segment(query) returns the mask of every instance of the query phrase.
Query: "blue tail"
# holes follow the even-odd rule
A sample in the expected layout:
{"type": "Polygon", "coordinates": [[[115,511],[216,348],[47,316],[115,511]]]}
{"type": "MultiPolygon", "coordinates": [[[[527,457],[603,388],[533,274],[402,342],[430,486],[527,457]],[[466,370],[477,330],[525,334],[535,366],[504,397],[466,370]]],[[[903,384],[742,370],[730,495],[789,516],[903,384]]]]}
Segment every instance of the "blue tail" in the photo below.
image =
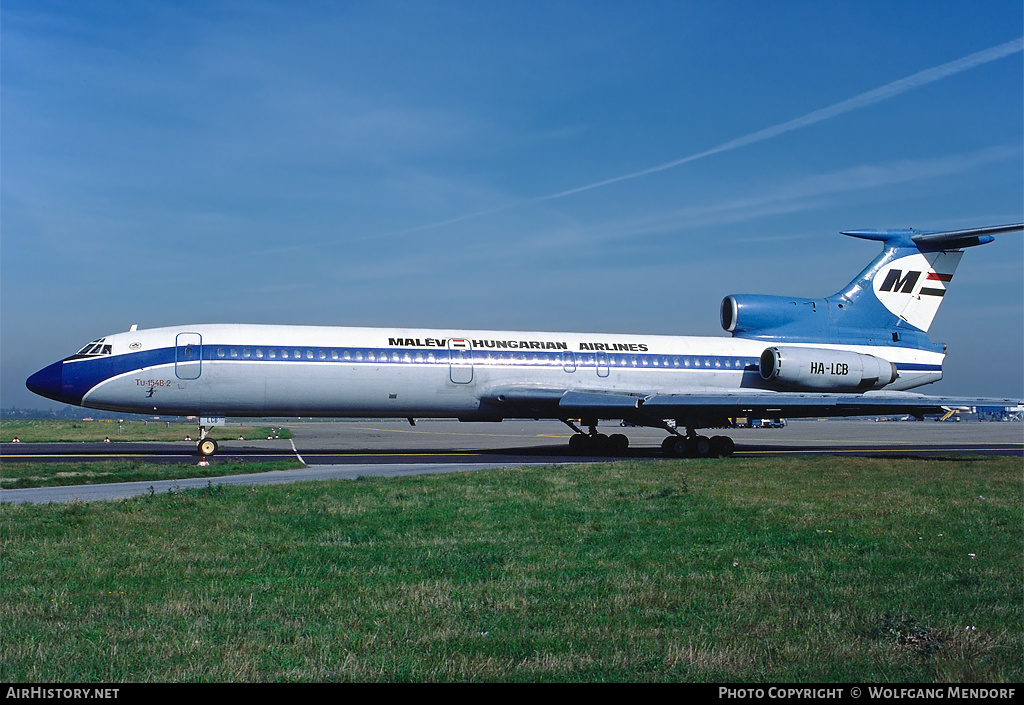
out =
{"type": "Polygon", "coordinates": [[[911,229],[845,231],[845,235],[884,242],[882,253],[840,292],[823,299],[809,299],[756,295],[734,295],[726,297],[722,304],[722,326],[736,337],[782,342],[882,345],[941,351],[943,346],[930,342],[927,334],[965,248],[990,243],[996,234],[1024,230],[1024,223],[948,232],[924,232],[911,229]]]}

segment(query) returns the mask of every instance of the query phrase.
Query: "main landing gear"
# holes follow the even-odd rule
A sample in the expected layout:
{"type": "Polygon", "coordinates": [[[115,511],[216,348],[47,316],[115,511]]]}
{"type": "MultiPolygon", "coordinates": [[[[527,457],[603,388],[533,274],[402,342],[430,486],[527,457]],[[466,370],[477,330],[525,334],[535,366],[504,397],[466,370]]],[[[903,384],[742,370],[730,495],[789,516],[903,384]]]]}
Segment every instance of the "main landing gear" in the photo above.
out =
{"type": "MultiPolygon", "coordinates": [[[[662,452],[665,457],[680,458],[712,458],[729,457],[734,453],[735,445],[730,437],[720,435],[711,437],[698,435],[694,428],[687,428],[686,436],[679,434],[674,427],[666,424],[661,427],[673,434],[664,439],[662,446],[662,452]]],[[[589,428],[589,432],[584,432],[570,420],[561,420],[575,432],[569,439],[569,450],[576,455],[620,456],[625,454],[629,446],[629,439],[623,434],[606,435],[598,432],[596,423],[585,423],[589,428]]]]}
{"type": "Polygon", "coordinates": [[[662,450],[665,457],[709,458],[728,457],[733,454],[735,445],[732,439],[726,436],[714,436],[710,438],[696,434],[692,430],[688,430],[687,436],[673,435],[666,437],[662,444],[662,450]]]}
{"type": "Polygon", "coordinates": [[[589,433],[585,433],[574,424],[566,419],[562,421],[576,432],[569,440],[569,450],[578,455],[606,455],[617,456],[624,455],[629,445],[629,438],[623,434],[614,434],[608,435],[597,432],[596,424],[590,424],[589,433]]]}

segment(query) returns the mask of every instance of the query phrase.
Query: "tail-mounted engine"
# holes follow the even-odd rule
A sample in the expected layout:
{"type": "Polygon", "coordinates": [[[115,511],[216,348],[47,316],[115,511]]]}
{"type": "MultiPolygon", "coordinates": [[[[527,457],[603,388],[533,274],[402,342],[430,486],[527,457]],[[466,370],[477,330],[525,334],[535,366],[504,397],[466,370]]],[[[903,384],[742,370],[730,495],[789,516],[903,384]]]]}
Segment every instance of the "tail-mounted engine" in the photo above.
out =
{"type": "Polygon", "coordinates": [[[761,295],[729,295],[721,303],[721,323],[724,330],[740,337],[753,337],[769,340],[782,340],[795,338],[814,340],[827,340],[829,323],[828,302],[823,299],[810,299],[761,295]]]}
{"type": "Polygon", "coordinates": [[[936,350],[935,344],[928,340],[925,333],[891,316],[877,301],[864,303],[855,312],[850,291],[821,299],[814,299],[760,295],[731,295],[723,299],[720,311],[722,327],[735,337],[762,340],[769,344],[822,344],[898,345],[926,350],[936,350]]]}
{"type": "Polygon", "coordinates": [[[765,349],[760,356],[759,369],[762,379],[793,389],[821,391],[858,390],[880,389],[895,381],[898,375],[895,365],[887,360],[870,355],[838,350],[776,346],[765,349]]]}

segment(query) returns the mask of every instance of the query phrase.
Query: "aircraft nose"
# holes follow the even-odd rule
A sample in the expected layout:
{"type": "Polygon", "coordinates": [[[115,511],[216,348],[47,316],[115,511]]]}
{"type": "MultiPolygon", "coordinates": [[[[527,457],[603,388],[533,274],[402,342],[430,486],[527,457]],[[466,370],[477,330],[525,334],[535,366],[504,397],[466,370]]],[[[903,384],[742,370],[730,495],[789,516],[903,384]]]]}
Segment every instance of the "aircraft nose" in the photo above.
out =
{"type": "Polygon", "coordinates": [[[65,401],[63,394],[63,361],[58,361],[31,375],[26,381],[26,385],[29,390],[41,396],[58,401],[65,401]]]}

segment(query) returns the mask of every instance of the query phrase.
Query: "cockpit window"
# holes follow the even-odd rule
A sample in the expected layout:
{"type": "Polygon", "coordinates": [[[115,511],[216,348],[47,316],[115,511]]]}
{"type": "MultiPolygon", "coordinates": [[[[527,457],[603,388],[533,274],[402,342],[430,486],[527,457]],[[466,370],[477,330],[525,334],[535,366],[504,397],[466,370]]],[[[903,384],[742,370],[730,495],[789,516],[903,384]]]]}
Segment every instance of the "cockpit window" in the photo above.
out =
{"type": "Polygon", "coordinates": [[[103,338],[89,343],[79,350],[77,354],[79,356],[88,356],[109,355],[112,351],[112,346],[105,343],[105,338],[103,338]]]}

